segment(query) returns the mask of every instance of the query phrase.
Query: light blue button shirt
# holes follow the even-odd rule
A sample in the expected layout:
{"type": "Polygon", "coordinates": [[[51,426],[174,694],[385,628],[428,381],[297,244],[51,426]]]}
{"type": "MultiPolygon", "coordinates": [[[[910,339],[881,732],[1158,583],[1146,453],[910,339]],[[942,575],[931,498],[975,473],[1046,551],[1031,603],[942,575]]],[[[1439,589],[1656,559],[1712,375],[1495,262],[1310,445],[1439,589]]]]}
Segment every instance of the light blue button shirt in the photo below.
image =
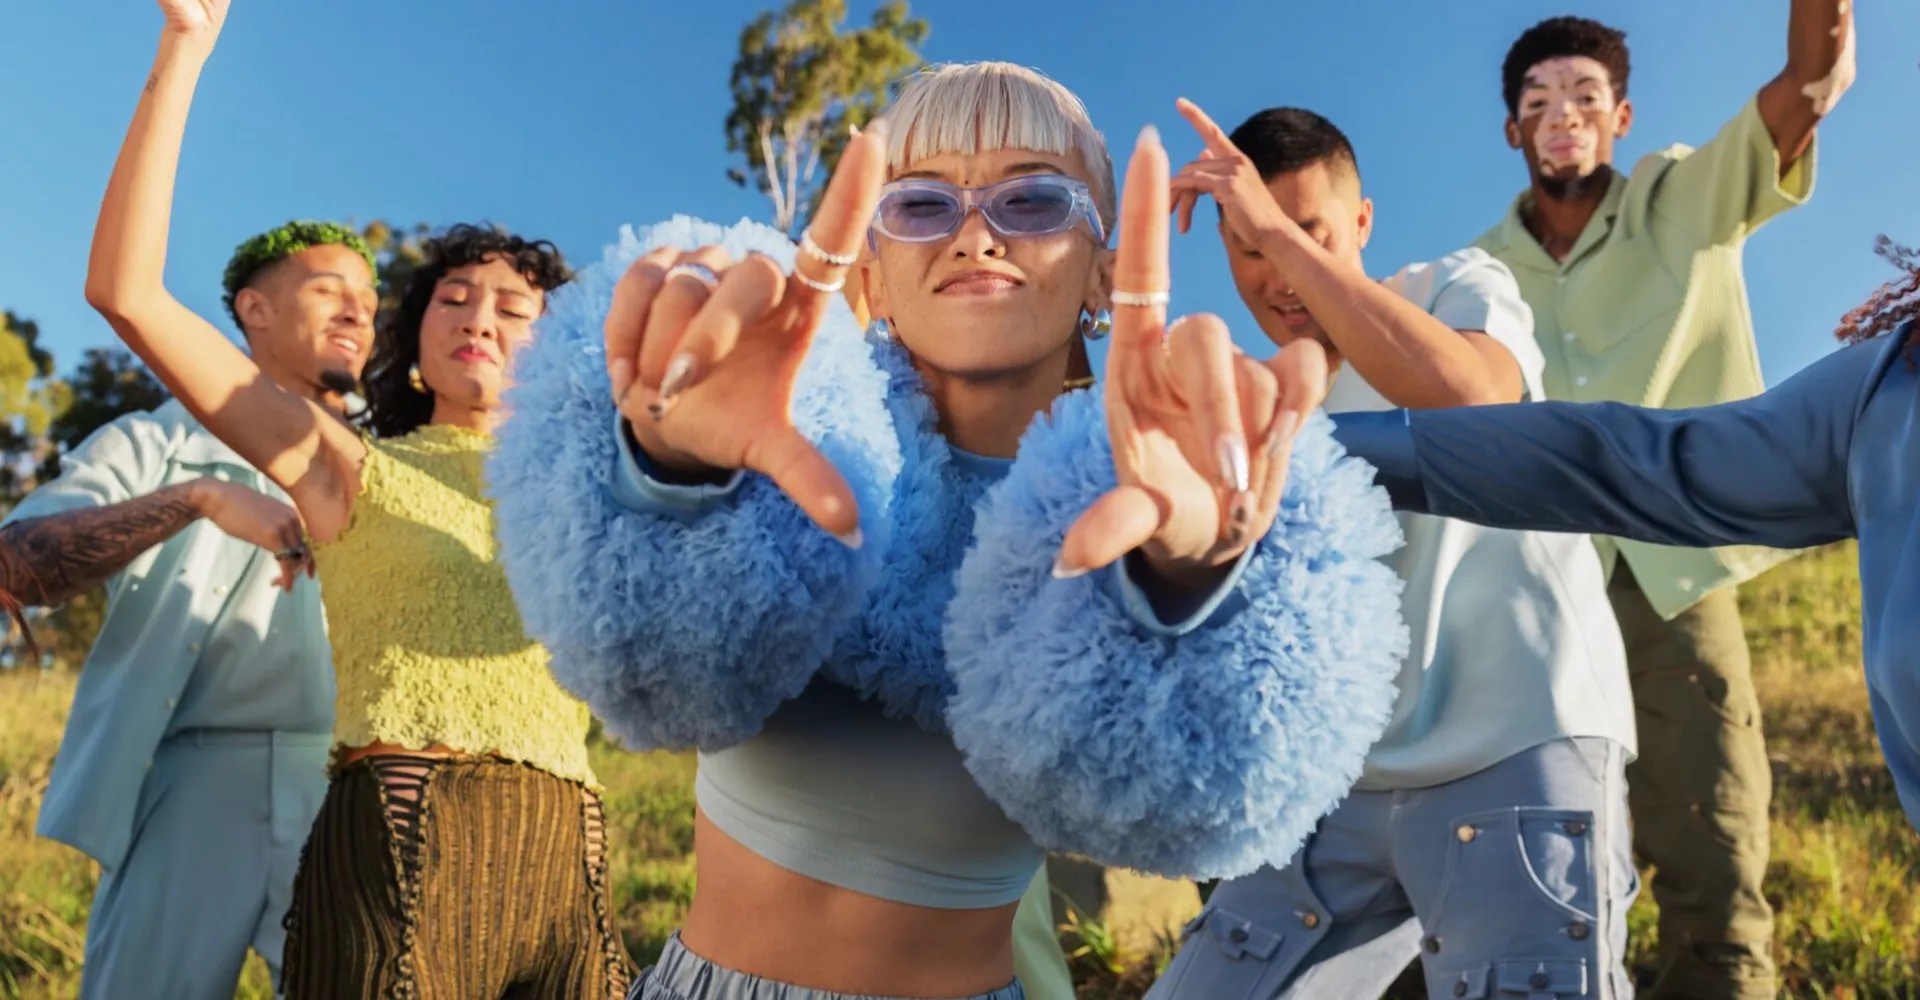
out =
{"type": "MultiPolygon", "coordinates": [[[[137,798],[155,750],[167,737],[191,728],[325,734],[332,730],[334,683],[319,590],[314,581],[302,578],[289,596],[276,591],[277,565],[271,554],[228,535],[202,519],[137,558],[107,584],[109,603],[103,626],[84,666],[38,820],[37,833],[86,852],[108,870],[116,868],[131,844],[137,798]]],[[[198,424],[177,401],[152,412],[126,415],[103,427],[62,459],[62,475],[30,495],[8,516],[8,522],[115,504],[206,475],[232,481],[284,500],[286,495],[198,424]]]]}

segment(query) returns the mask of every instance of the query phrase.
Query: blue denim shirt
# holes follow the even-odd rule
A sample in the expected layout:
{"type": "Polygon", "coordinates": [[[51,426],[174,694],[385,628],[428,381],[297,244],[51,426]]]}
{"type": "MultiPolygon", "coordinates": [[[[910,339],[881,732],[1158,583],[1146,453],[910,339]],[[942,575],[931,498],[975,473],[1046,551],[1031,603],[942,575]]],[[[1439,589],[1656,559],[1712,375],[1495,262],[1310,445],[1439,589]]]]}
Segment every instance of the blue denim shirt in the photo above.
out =
{"type": "Polygon", "coordinates": [[[1902,350],[1914,323],[1892,334],[1833,353],[1779,386],[1752,399],[1705,408],[1662,411],[1615,404],[1537,403],[1452,410],[1336,416],[1337,437],[1349,450],[1375,464],[1397,507],[1514,529],[1603,533],[1663,544],[1704,547],[1741,543],[1796,549],[1858,537],[1865,670],[1876,731],[1908,820],[1920,829],[1920,420],[1920,377],[1902,350]]]}
{"type": "MultiPolygon", "coordinates": [[[[273,588],[279,570],[272,555],[201,520],[136,558],[107,584],[109,603],[103,626],[83,668],[38,821],[38,834],[76,847],[111,871],[124,859],[132,838],[137,800],[155,750],[165,738],[190,728],[328,734],[333,726],[333,674],[318,586],[303,577],[290,595],[273,588]]],[[[129,414],[103,427],[62,459],[62,475],[37,490],[10,513],[9,522],[113,504],[207,475],[240,483],[284,501],[286,495],[193,420],[177,401],[150,413],[129,414]]],[[[324,785],[325,775],[317,769],[310,779],[324,785]]]]}

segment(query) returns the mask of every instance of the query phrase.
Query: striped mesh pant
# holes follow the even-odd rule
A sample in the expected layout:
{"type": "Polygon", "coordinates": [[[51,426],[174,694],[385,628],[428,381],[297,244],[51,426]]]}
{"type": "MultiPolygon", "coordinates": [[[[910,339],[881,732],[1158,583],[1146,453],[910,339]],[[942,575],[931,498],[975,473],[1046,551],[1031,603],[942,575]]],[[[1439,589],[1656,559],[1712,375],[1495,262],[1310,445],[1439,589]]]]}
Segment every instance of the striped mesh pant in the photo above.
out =
{"type": "Polygon", "coordinates": [[[606,841],[599,798],[579,784],[518,763],[466,758],[446,760],[397,756],[361,759],[340,770],[329,790],[303,852],[288,916],[284,991],[288,1000],[387,998],[404,1000],[565,1000],[622,997],[632,974],[629,960],[615,930],[606,880],[606,841]]]}

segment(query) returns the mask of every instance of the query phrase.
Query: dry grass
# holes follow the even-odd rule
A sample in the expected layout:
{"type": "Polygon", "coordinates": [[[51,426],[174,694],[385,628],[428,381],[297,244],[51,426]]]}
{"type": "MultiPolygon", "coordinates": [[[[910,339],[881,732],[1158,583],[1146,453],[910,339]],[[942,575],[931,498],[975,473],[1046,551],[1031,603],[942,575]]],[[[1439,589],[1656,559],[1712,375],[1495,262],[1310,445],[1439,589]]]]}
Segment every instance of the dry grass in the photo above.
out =
{"type": "MultiPolygon", "coordinates": [[[[1874,741],[1859,664],[1859,602],[1851,545],[1816,553],[1783,566],[1742,592],[1777,777],[1769,892],[1778,911],[1777,946],[1784,997],[1829,1000],[1920,1000],[1920,903],[1912,892],[1920,866],[1920,842],[1900,813],[1874,741]]],[[[91,863],[62,847],[32,838],[32,826],[72,689],[67,675],[19,671],[0,676],[0,998],[69,998],[76,990],[87,905],[96,877],[91,863]]],[[[629,949],[642,963],[653,958],[684,913],[692,894],[691,760],[671,754],[629,755],[596,744],[593,759],[606,784],[614,864],[612,885],[629,949]]],[[[1131,1000],[1141,995],[1168,949],[1144,956],[1088,950],[1074,958],[1082,1000],[1131,1000]]],[[[1643,965],[1652,947],[1652,902],[1644,896],[1634,915],[1636,959],[1643,965]]],[[[239,997],[267,997],[264,967],[251,961],[239,997]]]]}

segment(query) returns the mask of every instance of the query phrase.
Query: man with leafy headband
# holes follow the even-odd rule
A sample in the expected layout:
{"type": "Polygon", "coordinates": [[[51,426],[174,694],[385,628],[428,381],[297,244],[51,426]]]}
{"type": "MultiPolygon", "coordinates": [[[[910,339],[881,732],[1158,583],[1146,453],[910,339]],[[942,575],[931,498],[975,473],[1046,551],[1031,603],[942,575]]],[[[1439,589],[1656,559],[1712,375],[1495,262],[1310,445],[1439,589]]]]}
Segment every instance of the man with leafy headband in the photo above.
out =
{"type": "MultiPolygon", "coordinates": [[[[278,488],[200,426],[177,401],[112,421],[62,459],[62,474],[23,501],[0,528],[8,578],[27,604],[56,605],[104,582],[110,607],[87,660],[38,820],[38,834],[74,846],[99,862],[102,872],[88,924],[82,997],[231,998],[249,946],[278,974],[285,913],[299,853],[324,792],[333,709],[332,655],[299,521],[278,488]]],[[[339,411],[341,394],[354,388],[372,345],[376,299],[374,262],[363,240],[339,225],[294,221],[243,243],[225,272],[225,302],[266,378],[339,411]]],[[[88,287],[88,302],[109,318],[134,306],[113,289],[88,287]]]]}

